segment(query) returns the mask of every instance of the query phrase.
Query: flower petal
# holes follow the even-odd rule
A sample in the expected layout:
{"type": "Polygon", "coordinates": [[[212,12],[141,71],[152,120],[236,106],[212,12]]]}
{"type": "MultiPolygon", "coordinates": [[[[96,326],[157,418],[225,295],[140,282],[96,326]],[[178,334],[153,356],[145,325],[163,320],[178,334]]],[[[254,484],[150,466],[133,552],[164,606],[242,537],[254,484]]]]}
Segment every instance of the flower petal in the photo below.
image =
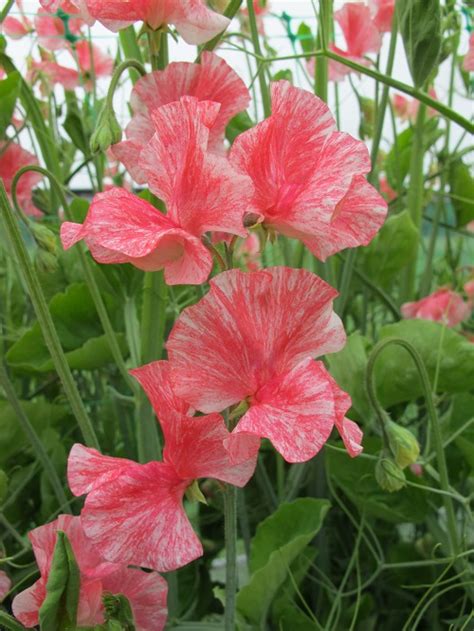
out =
{"type": "Polygon", "coordinates": [[[168,339],[167,348],[172,370],[173,387],[177,394],[197,409],[206,412],[217,412],[252,395],[275,375],[288,371],[309,356],[314,357],[338,350],[344,345],[345,335],[341,322],[332,310],[332,302],[337,294],[335,290],[309,271],[277,267],[258,272],[244,273],[236,269],[223,273],[211,280],[211,290],[198,304],[185,310],[178,319],[168,339]]]}
{"type": "Polygon", "coordinates": [[[4,571],[0,570],[0,603],[2,602],[11,588],[11,581],[7,574],[4,571]]]}
{"type": "Polygon", "coordinates": [[[348,2],[339,10],[334,13],[334,16],[343,31],[347,46],[347,52],[354,56],[362,57],[369,52],[378,53],[381,47],[382,40],[379,32],[371,17],[369,8],[360,3],[348,2]]]}
{"type": "Polygon", "coordinates": [[[34,627],[39,624],[39,610],[46,596],[46,580],[41,578],[30,587],[16,595],[12,603],[12,611],[14,615],[25,627],[30,628],[34,627]]]}
{"type": "Polygon", "coordinates": [[[121,471],[137,463],[130,460],[123,458],[112,457],[103,455],[95,449],[77,443],[72,446],[68,459],[67,474],[69,487],[75,496],[80,496],[90,492],[96,486],[101,484],[111,475],[115,475],[121,471]]]}
{"type": "Polygon", "coordinates": [[[185,490],[190,481],[182,481],[171,466],[165,463],[151,462],[144,465],[137,464],[119,472],[115,477],[110,476],[104,484],[94,488],[87,497],[81,516],[84,529],[89,538],[106,559],[124,564],[132,564],[164,572],[174,570],[201,556],[203,552],[201,543],[194,532],[182,506],[182,498],[185,490]]]}

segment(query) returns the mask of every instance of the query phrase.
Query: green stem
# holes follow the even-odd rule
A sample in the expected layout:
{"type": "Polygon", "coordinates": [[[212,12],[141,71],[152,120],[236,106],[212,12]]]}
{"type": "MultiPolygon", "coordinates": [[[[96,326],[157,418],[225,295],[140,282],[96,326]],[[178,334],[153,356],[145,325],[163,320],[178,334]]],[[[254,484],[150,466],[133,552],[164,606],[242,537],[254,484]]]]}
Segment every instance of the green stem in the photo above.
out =
{"type": "Polygon", "coordinates": [[[4,21],[12,7],[14,3],[14,0],[8,0],[6,4],[0,13],[0,24],[4,21]]]}
{"type": "Polygon", "coordinates": [[[4,627],[6,631],[26,631],[26,627],[21,624],[14,618],[3,611],[0,611],[0,622],[4,627]]]}
{"type": "MultiPolygon", "coordinates": [[[[137,40],[136,32],[132,24],[130,26],[119,31],[119,38],[120,44],[126,59],[130,60],[133,59],[142,64],[143,60],[137,40]]],[[[139,77],[142,76],[140,72],[130,67],[129,73],[132,83],[135,84],[139,77]]]]}
{"type": "Polygon", "coordinates": [[[2,181],[0,181],[0,209],[5,231],[15,253],[20,271],[25,282],[47,346],[52,358],[53,362],[62,382],[65,392],[87,445],[98,448],[99,444],[94,430],[75,383],[64,353],[36,273],[31,263],[17,223],[15,215],[11,207],[2,181]]]}
{"type": "MultiPolygon", "coordinates": [[[[79,257],[87,285],[96,309],[112,355],[122,376],[129,387],[134,392],[138,391],[137,384],[129,375],[117,337],[112,325],[94,275],[90,261],[85,252],[84,247],[81,243],[77,249],[79,253],[79,257]]],[[[16,191],[19,180],[23,174],[31,171],[40,173],[48,178],[52,186],[56,191],[61,204],[63,208],[66,219],[71,221],[73,220],[67,200],[61,185],[55,176],[47,170],[35,165],[21,168],[15,175],[12,181],[12,199],[17,210],[20,208],[17,201],[16,191]]]]}
{"type": "Polygon", "coordinates": [[[368,360],[366,375],[366,387],[369,400],[374,410],[382,420],[382,426],[387,414],[378,401],[375,388],[374,369],[377,358],[388,345],[398,345],[408,351],[416,366],[423,388],[437,460],[441,489],[448,495],[443,495],[443,500],[446,512],[450,553],[455,556],[460,552],[457,533],[456,520],[452,499],[449,495],[450,491],[449,477],[440,425],[433,399],[433,394],[427,371],[423,361],[417,350],[406,340],[399,338],[386,338],[378,343],[372,351],[368,360]]]}
{"type": "Polygon", "coordinates": [[[236,501],[236,487],[226,483],[225,488],[224,499],[225,538],[226,558],[226,578],[225,601],[225,631],[235,631],[235,617],[237,582],[237,557],[236,550],[237,528],[236,501]]]}
{"type": "Polygon", "coordinates": [[[28,438],[39,460],[42,464],[51,484],[53,490],[60,505],[66,505],[68,501],[59,477],[54,466],[39,437],[20,404],[3,363],[0,361],[0,384],[2,387],[9,403],[16,415],[22,430],[28,438]]]}
{"type": "MultiPolygon", "coordinates": [[[[421,235],[421,229],[423,205],[424,185],[423,164],[425,149],[423,135],[427,108],[425,104],[421,103],[418,112],[414,130],[412,150],[410,164],[410,177],[409,188],[407,198],[407,206],[414,224],[417,228],[419,232],[419,236],[416,251],[418,252],[421,235]]],[[[416,253],[407,267],[403,285],[402,296],[405,301],[412,298],[415,286],[417,263],[418,257],[416,253]]]]}
{"type": "Polygon", "coordinates": [[[108,90],[106,98],[106,107],[113,109],[113,98],[118,84],[122,74],[127,70],[134,68],[141,76],[146,76],[146,71],[142,63],[141,63],[135,59],[127,59],[118,66],[114,72],[108,90]]]}
{"type": "Polygon", "coordinates": [[[265,77],[265,60],[262,54],[254,7],[253,0],[247,0],[247,6],[249,22],[253,45],[255,52],[262,60],[258,68],[258,76],[262,100],[264,114],[265,118],[269,117],[271,114],[271,103],[270,94],[265,77]]]}
{"type": "MultiPolygon", "coordinates": [[[[217,46],[220,42],[223,36],[226,31],[222,31],[221,33],[216,36],[204,45],[196,59],[196,63],[199,63],[202,51],[213,51],[217,46]]],[[[226,8],[224,12],[224,16],[232,20],[239,10],[242,4],[242,0],[231,0],[226,8]]]]}
{"type": "MultiPolygon", "coordinates": [[[[326,51],[327,49],[330,37],[329,36],[332,30],[332,0],[320,0],[319,4],[320,8],[319,13],[319,26],[317,38],[317,46],[326,51]]],[[[315,94],[324,101],[328,103],[328,60],[326,56],[320,56],[315,59],[315,94]]]]}

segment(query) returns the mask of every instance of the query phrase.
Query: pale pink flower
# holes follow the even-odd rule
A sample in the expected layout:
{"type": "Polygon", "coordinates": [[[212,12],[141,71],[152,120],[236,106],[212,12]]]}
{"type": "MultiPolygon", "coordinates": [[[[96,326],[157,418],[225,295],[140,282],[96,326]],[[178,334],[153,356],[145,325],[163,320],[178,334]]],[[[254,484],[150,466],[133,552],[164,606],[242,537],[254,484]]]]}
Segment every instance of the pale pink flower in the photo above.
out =
{"type": "MultiPolygon", "coordinates": [[[[413,123],[416,121],[420,103],[417,99],[409,99],[402,95],[397,93],[392,98],[392,102],[395,113],[401,120],[408,120],[413,123]]],[[[438,112],[430,106],[427,110],[427,116],[432,117],[437,116],[438,112]]],[[[437,99],[437,94],[434,88],[431,88],[428,93],[433,99],[437,99]]]]}
{"type": "Polygon", "coordinates": [[[199,478],[214,478],[240,487],[246,484],[254,473],[259,443],[253,436],[241,436],[231,455],[225,447],[230,435],[220,414],[192,417],[189,405],[177,396],[171,386],[168,361],[157,361],[132,371],[148,395],[162,427],[165,439],[163,462],[149,462],[143,465],[126,459],[103,456],[98,451],[76,444],[71,451],[68,464],[68,477],[70,488],[75,495],[87,494],[81,517],[86,534],[107,559],[128,563],[162,571],[174,570],[203,555],[203,548],[186,515],[182,503],[186,491],[199,478]]]}
{"type": "MultiPolygon", "coordinates": [[[[17,171],[23,167],[38,164],[36,157],[16,143],[11,141],[0,141],[0,178],[3,182],[8,196],[11,197],[11,188],[13,179],[17,171]]],[[[27,215],[36,216],[42,215],[41,211],[35,207],[32,198],[32,193],[35,186],[41,181],[43,176],[36,172],[27,172],[20,179],[17,188],[17,198],[20,205],[23,210],[27,215]]]]}
{"type": "Polygon", "coordinates": [[[0,25],[0,31],[3,31],[3,33],[12,39],[20,39],[29,33],[28,26],[18,19],[8,15],[0,25]]]}
{"type": "Polygon", "coordinates": [[[6,596],[9,592],[11,588],[11,581],[7,574],[4,571],[0,570],[0,603],[4,600],[6,596]]]}
{"type": "Polygon", "coordinates": [[[91,16],[102,22],[105,26],[114,31],[119,30],[138,21],[143,22],[149,27],[154,30],[171,25],[175,26],[178,32],[187,43],[199,45],[208,41],[226,29],[230,22],[229,19],[209,9],[203,0],[138,0],[134,2],[117,0],[112,1],[100,0],[87,0],[87,6],[91,16]]]}
{"type": "Polygon", "coordinates": [[[92,89],[93,77],[98,78],[110,76],[113,72],[114,60],[97,46],[86,40],[82,40],[76,43],[75,48],[78,64],[84,80],[84,84],[87,90],[92,89]]]}
{"type": "Polygon", "coordinates": [[[184,97],[179,101],[163,106],[152,113],[156,133],[141,154],[142,164],[150,190],[166,203],[167,215],[163,214],[147,202],[121,189],[114,189],[95,197],[83,225],[66,222],[60,227],[63,246],[67,249],[83,237],[95,259],[102,263],[120,263],[129,262],[146,271],[164,269],[167,284],[200,284],[208,278],[213,266],[212,256],[200,239],[206,232],[221,231],[242,236],[247,236],[242,220],[245,209],[249,206],[254,191],[250,179],[234,170],[225,158],[207,152],[209,129],[215,122],[220,105],[208,101],[198,102],[194,97],[184,97]]]}
{"type": "Polygon", "coordinates": [[[35,17],[34,22],[39,45],[48,50],[53,51],[69,48],[70,44],[65,37],[66,32],[64,24],[61,18],[51,14],[39,11],[35,17]]]}
{"type": "Polygon", "coordinates": [[[213,53],[205,51],[201,54],[201,64],[182,62],[171,63],[165,70],[153,72],[139,79],[133,88],[131,102],[134,114],[126,130],[127,140],[113,146],[114,155],[122,162],[135,180],[140,183],[146,182],[146,176],[141,166],[140,153],[156,131],[151,116],[152,112],[163,105],[176,101],[185,96],[192,96],[201,101],[212,101],[220,104],[220,109],[210,130],[208,149],[223,153],[224,131],[231,118],[248,107],[250,99],[249,92],[244,83],[225,61],[213,53]]]}
{"type": "Polygon", "coordinates": [[[469,47],[468,51],[465,56],[463,62],[463,69],[467,72],[474,72],[474,32],[471,32],[469,40],[469,47]]]}
{"type": "Polygon", "coordinates": [[[292,86],[285,80],[271,84],[272,112],[270,117],[237,137],[230,152],[230,161],[239,170],[252,178],[255,190],[251,211],[260,215],[265,227],[301,241],[321,260],[343,249],[368,244],[383,224],[387,209],[386,202],[365,178],[371,167],[368,151],[363,142],[337,130],[335,121],[328,107],[321,99],[306,91],[292,86]]]}
{"type": "Polygon", "coordinates": [[[374,23],[380,32],[390,32],[392,28],[392,24],[395,7],[395,0],[369,0],[369,8],[370,8],[374,23]]]}
{"type": "Polygon", "coordinates": [[[33,61],[31,65],[29,76],[31,81],[35,81],[38,77],[46,80],[46,82],[52,86],[56,84],[60,85],[66,90],[72,90],[79,85],[79,73],[75,70],[58,64],[52,61],[45,61],[47,60],[39,62],[33,61]]]}
{"type": "MultiPolygon", "coordinates": [[[[351,398],[339,388],[322,363],[312,359],[342,349],[346,340],[343,325],[331,306],[338,292],[307,270],[276,267],[250,273],[233,270],[218,275],[211,280],[209,293],[195,305],[184,310],[175,323],[166,346],[170,363],[174,390],[195,409],[205,413],[217,412],[236,405],[243,415],[233,432],[233,437],[250,434],[260,438],[266,437],[289,463],[308,461],[320,450],[336,425],[351,456],[360,454],[362,433],[356,424],[344,417],[351,404],[351,398]]],[[[228,441],[229,450],[233,449],[232,441],[228,441]]]]}
{"type": "Polygon", "coordinates": [[[403,304],[401,308],[402,316],[407,319],[421,319],[439,322],[449,327],[454,327],[459,324],[469,316],[470,310],[469,306],[458,293],[448,288],[440,288],[432,294],[418,301],[403,304]]]}
{"type": "Polygon", "coordinates": [[[166,605],[167,587],[166,581],[156,573],[146,573],[138,569],[125,568],[125,563],[107,563],[85,536],[80,517],[74,517],[70,515],[60,515],[56,520],[31,531],[29,535],[41,577],[29,588],[14,597],[12,608],[15,616],[26,628],[31,628],[39,624],[39,610],[46,596],[46,587],[51,568],[58,531],[62,531],[67,535],[80,571],[80,589],[77,622],[79,626],[93,626],[104,623],[102,596],[105,592],[124,595],[129,601],[138,631],[161,631],[164,627],[167,615],[166,605]]]}

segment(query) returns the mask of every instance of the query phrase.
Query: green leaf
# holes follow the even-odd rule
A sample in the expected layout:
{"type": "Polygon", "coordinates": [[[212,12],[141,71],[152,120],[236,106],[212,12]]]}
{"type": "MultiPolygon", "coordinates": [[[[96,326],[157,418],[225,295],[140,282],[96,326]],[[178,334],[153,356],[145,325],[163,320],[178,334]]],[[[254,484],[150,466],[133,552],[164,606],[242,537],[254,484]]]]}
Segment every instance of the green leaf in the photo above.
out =
{"type": "Polygon", "coordinates": [[[14,618],[5,612],[0,610],[0,628],[6,631],[26,631],[26,627],[25,627],[14,618]]]}
{"type": "Polygon", "coordinates": [[[297,34],[297,38],[299,42],[302,49],[303,53],[309,53],[313,52],[316,48],[316,43],[314,38],[310,27],[306,23],[302,22],[298,28],[297,34]]]}
{"type": "Polygon", "coordinates": [[[252,573],[249,583],[242,588],[237,597],[237,611],[250,622],[261,625],[266,618],[270,605],[288,576],[292,564],[316,535],[330,506],[329,501],[310,498],[302,498],[290,503],[281,504],[277,511],[260,524],[251,545],[250,569],[252,573]]]}
{"type": "Polygon", "coordinates": [[[456,213],[457,225],[462,227],[474,219],[474,179],[471,174],[469,167],[460,159],[452,162],[449,169],[449,182],[452,196],[451,200],[456,213]]]}
{"type": "MultiPolygon", "coordinates": [[[[421,490],[407,486],[401,490],[394,493],[389,493],[380,488],[375,478],[375,465],[378,460],[361,457],[350,459],[345,453],[328,449],[325,452],[326,461],[330,478],[342,489],[347,497],[362,511],[367,515],[393,523],[413,522],[418,523],[423,521],[429,509],[427,501],[427,494],[421,490]]],[[[379,439],[367,438],[364,441],[364,454],[376,454],[382,449],[379,439]]],[[[415,481],[421,483],[419,478],[415,478],[408,469],[405,474],[409,481],[415,481]]]]}
{"type": "MultiPolygon", "coordinates": [[[[14,411],[8,402],[0,399],[0,466],[2,466],[12,458],[26,448],[30,448],[30,444],[28,439],[21,429],[14,411]]],[[[68,416],[68,410],[66,405],[53,404],[42,398],[38,398],[33,401],[23,401],[19,403],[36,431],[41,435],[47,428],[56,426],[59,421],[68,416]]]]}
{"type": "Polygon", "coordinates": [[[51,568],[46,587],[46,597],[39,611],[39,616],[41,631],[65,631],[73,625],[73,629],[77,623],[77,612],[79,599],[80,579],[80,572],[70,543],[65,532],[58,531],[51,568]]]}
{"type": "Polygon", "coordinates": [[[327,356],[330,372],[342,389],[350,394],[352,401],[352,409],[360,420],[365,420],[371,416],[371,412],[365,388],[365,375],[368,358],[366,350],[369,343],[359,332],[355,332],[348,337],[345,347],[340,351],[327,356]]]}
{"type": "Polygon", "coordinates": [[[0,81],[0,138],[4,137],[6,129],[10,125],[16,102],[20,92],[20,74],[16,71],[10,74],[4,79],[0,81]]]}
{"type": "Polygon", "coordinates": [[[361,251],[362,261],[361,260],[362,269],[375,283],[386,287],[400,271],[410,264],[416,255],[419,237],[419,232],[412,220],[409,211],[405,210],[400,213],[389,217],[370,245],[361,251]]]}
{"type": "MultiPolygon", "coordinates": [[[[81,283],[69,286],[64,293],[60,293],[53,297],[49,304],[49,308],[68,362],[72,369],[89,370],[100,368],[113,360],[106,337],[103,333],[92,298],[86,285],[81,283]]],[[[28,372],[47,372],[55,369],[42,334],[40,324],[36,323],[27,331],[12,345],[6,356],[9,365],[16,369],[28,372]]],[[[110,314],[114,313],[112,306],[116,303],[106,294],[104,298],[110,314]]],[[[118,340],[124,352],[126,348],[125,340],[123,335],[118,335],[118,340]]]]}
{"type": "MultiPolygon", "coordinates": [[[[451,393],[463,392],[472,389],[474,382],[474,345],[465,337],[439,323],[423,320],[406,320],[383,327],[380,332],[380,339],[393,336],[404,339],[411,343],[421,356],[427,370],[431,383],[433,383],[437,368],[439,362],[438,392],[451,393]]],[[[394,344],[383,350],[383,354],[377,361],[375,367],[375,376],[378,396],[382,406],[387,407],[401,402],[412,401],[424,394],[416,367],[405,349],[394,344]]]]}
{"type": "Polygon", "coordinates": [[[252,128],[255,124],[249,115],[247,111],[243,111],[245,112],[241,112],[232,118],[226,128],[225,133],[227,140],[232,144],[237,136],[246,131],[252,128]]]}
{"type": "Polygon", "coordinates": [[[397,0],[396,6],[399,28],[403,40],[408,63],[415,87],[422,87],[437,65],[440,56],[442,44],[441,27],[441,8],[439,0],[397,0]]]}

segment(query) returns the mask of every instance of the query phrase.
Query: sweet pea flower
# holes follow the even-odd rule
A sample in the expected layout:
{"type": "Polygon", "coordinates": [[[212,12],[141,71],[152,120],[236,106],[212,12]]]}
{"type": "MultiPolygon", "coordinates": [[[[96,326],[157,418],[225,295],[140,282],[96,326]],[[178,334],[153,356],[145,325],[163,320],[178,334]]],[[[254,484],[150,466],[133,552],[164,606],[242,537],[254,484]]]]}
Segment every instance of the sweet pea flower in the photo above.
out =
{"type": "MultiPolygon", "coordinates": [[[[312,359],[342,349],[346,339],[342,323],[331,307],[338,292],[307,270],[275,267],[249,273],[233,270],[220,274],[211,280],[209,293],[195,305],[184,310],[176,321],[166,345],[170,363],[174,391],[195,409],[205,413],[217,412],[236,405],[230,415],[243,415],[233,432],[233,437],[247,434],[268,438],[288,463],[308,461],[321,449],[335,424],[351,456],[360,454],[362,433],[357,425],[344,416],[351,405],[351,398],[339,388],[322,363],[312,359]]],[[[232,441],[228,441],[229,450],[233,448],[232,441]]]]}
{"type": "MultiPolygon", "coordinates": [[[[328,45],[330,49],[337,54],[361,65],[370,65],[370,62],[364,57],[369,53],[378,53],[381,47],[382,39],[378,28],[372,19],[369,8],[359,3],[354,3],[350,2],[345,4],[340,10],[335,12],[334,16],[342,30],[346,44],[346,50],[343,50],[333,44],[328,45]]],[[[340,81],[348,74],[355,71],[340,63],[330,60],[329,65],[329,79],[335,81],[340,81]]]]}
{"type": "Polygon", "coordinates": [[[474,72],[474,32],[471,32],[469,40],[469,48],[464,58],[462,66],[466,72],[474,72]]]}
{"type": "Polygon", "coordinates": [[[142,164],[151,191],[166,203],[167,215],[160,212],[149,203],[121,189],[114,189],[95,196],[83,225],[66,222],[61,226],[61,239],[66,250],[81,239],[85,240],[94,258],[101,263],[121,263],[128,262],[145,271],[164,269],[165,279],[168,284],[201,284],[208,278],[213,266],[212,256],[200,239],[208,231],[221,231],[246,237],[247,233],[243,226],[243,214],[251,201],[253,189],[250,179],[234,170],[225,158],[207,152],[210,129],[215,123],[219,110],[219,104],[206,101],[200,102],[192,97],[184,97],[179,101],[163,106],[151,113],[156,133],[141,154],[142,164]]]}
{"type": "Polygon", "coordinates": [[[327,106],[321,99],[302,89],[296,88],[285,80],[271,84],[272,116],[237,137],[230,152],[230,161],[237,169],[251,177],[255,187],[254,212],[259,213],[266,228],[300,240],[321,260],[345,248],[368,244],[383,224],[387,208],[386,202],[364,177],[371,169],[369,154],[364,143],[336,130],[336,123],[327,106]]]}
{"type": "Polygon", "coordinates": [[[79,85],[79,74],[76,70],[63,66],[52,61],[45,60],[40,62],[33,61],[29,73],[29,78],[32,83],[38,78],[45,80],[49,87],[57,84],[61,85],[65,90],[72,90],[79,85]]]}
{"type": "Polygon", "coordinates": [[[146,176],[140,164],[140,153],[152,137],[155,132],[151,115],[157,108],[180,99],[185,96],[192,96],[201,101],[211,101],[221,104],[215,121],[210,129],[208,149],[222,153],[224,152],[223,142],[225,129],[231,118],[248,107],[250,95],[244,83],[226,62],[212,52],[203,51],[200,64],[183,62],[172,63],[165,69],[148,74],[138,80],[132,91],[131,102],[134,114],[126,130],[127,140],[113,145],[113,153],[125,166],[135,180],[142,185],[146,180],[146,176]]]}
{"type": "Polygon", "coordinates": [[[70,15],[74,16],[74,20],[78,19],[89,26],[91,26],[95,23],[95,19],[90,14],[87,7],[87,0],[40,0],[40,4],[45,11],[52,14],[56,13],[60,9],[70,15]]]}
{"type": "Polygon", "coordinates": [[[97,46],[86,40],[82,40],[76,43],[75,48],[78,64],[84,80],[84,86],[87,90],[91,90],[93,85],[93,77],[97,78],[110,76],[113,72],[114,60],[97,46]]]}
{"type": "Polygon", "coordinates": [[[7,16],[1,24],[0,29],[6,35],[12,39],[21,39],[29,33],[28,26],[18,19],[11,16],[7,16]]]}
{"type": "Polygon", "coordinates": [[[11,588],[11,581],[7,574],[4,571],[0,570],[0,603],[4,600],[6,596],[9,592],[11,588]]]}
{"type": "Polygon", "coordinates": [[[392,28],[393,15],[395,10],[395,0],[369,0],[369,7],[373,18],[373,22],[380,32],[390,32],[392,28]]]}
{"type": "MultiPolygon", "coordinates": [[[[392,97],[392,101],[395,114],[402,120],[408,120],[413,123],[416,121],[420,103],[417,99],[408,99],[400,94],[396,94],[392,97]]],[[[427,108],[427,116],[432,117],[437,116],[438,113],[435,109],[431,108],[427,108]]],[[[434,88],[431,88],[428,93],[433,99],[437,99],[437,94],[434,88]]]]}
{"type": "Polygon", "coordinates": [[[168,361],[157,361],[132,371],[150,399],[162,427],[165,440],[163,461],[139,464],[127,459],[104,456],[94,449],[77,444],[72,447],[68,463],[68,477],[70,488],[75,495],[87,494],[81,517],[83,526],[88,537],[107,559],[136,565],[161,571],[170,571],[187,564],[203,554],[203,548],[187,517],[182,504],[186,491],[196,494],[196,479],[201,478],[212,478],[241,487],[249,481],[255,469],[259,443],[253,436],[241,436],[231,455],[224,446],[230,435],[220,414],[192,417],[189,405],[177,397],[171,385],[168,361]]]}
{"type": "Polygon", "coordinates": [[[429,320],[442,323],[449,327],[454,327],[470,316],[470,308],[469,304],[465,302],[459,294],[448,288],[440,288],[432,294],[418,301],[403,304],[401,307],[402,316],[407,319],[420,319],[429,320]]]}
{"type": "Polygon", "coordinates": [[[166,28],[169,24],[173,25],[187,44],[202,45],[226,29],[230,22],[229,19],[209,9],[203,0],[149,0],[129,1],[87,0],[87,7],[91,16],[101,22],[112,31],[117,31],[139,21],[144,22],[150,29],[155,31],[161,28],[166,28]]]}
{"type": "Polygon", "coordinates": [[[31,531],[29,536],[41,576],[33,585],[16,596],[11,607],[15,616],[26,628],[31,628],[39,624],[39,610],[46,596],[46,588],[51,569],[58,530],[67,535],[80,571],[80,586],[77,622],[79,627],[96,625],[104,623],[104,614],[101,596],[106,592],[114,594],[123,594],[129,601],[135,620],[137,631],[161,631],[164,627],[167,615],[166,603],[167,591],[167,582],[156,573],[146,573],[138,569],[126,568],[123,563],[119,564],[106,562],[99,552],[85,536],[80,517],[68,515],[60,515],[56,520],[31,531]]]}
{"type": "MultiPolygon", "coordinates": [[[[13,179],[17,171],[23,167],[38,164],[36,157],[16,143],[11,141],[0,141],[0,178],[3,182],[8,196],[11,200],[11,188],[13,179]]],[[[35,207],[32,198],[32,193],[35,186],[41,181],[43,176],[36,172],[26,172],[20,179],[16,190],[17,194],[17,199],[21,207],[26,214],[32,216],[39,216],[43,213],[35,207]]]]}

